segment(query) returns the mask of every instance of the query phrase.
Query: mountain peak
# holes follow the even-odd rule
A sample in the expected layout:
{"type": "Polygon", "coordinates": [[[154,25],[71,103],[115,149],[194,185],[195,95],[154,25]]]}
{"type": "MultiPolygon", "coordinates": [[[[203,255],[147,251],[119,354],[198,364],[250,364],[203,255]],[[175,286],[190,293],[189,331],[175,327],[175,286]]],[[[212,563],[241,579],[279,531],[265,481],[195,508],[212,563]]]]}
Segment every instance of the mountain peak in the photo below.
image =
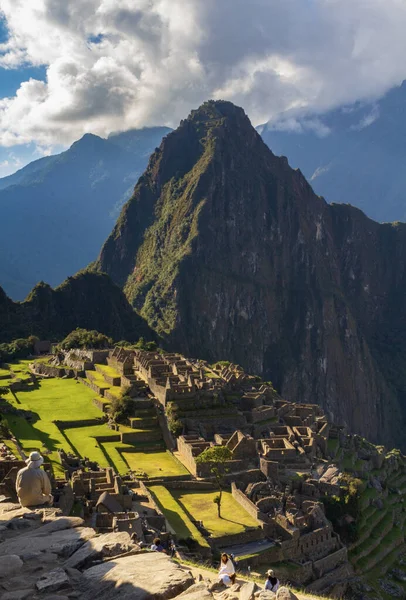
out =
{"type": "Polygon", "coordinates": [[[198,109],[192,110],[187,120],[192,122],[211,121],[217,121],[225,118],[233,120],[249,120],[246,114],[242,108],[235,105],[231,101],[217,100],[208,100],[201,105],[198,109]]]}

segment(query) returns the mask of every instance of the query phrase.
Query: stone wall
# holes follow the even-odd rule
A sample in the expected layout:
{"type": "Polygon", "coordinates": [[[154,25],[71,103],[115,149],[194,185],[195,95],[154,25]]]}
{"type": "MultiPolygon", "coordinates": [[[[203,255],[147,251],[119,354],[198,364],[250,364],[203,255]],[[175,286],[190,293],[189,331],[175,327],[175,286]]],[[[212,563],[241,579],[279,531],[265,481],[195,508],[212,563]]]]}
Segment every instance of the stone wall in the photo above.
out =
{"type": "Polygon", "coordinates": [[[260,521],[265,522],[269,521],[267,515],[261,512],[258,508],[243,492],[239,490],[234,482],[232,482],[231,487],[231,491],[234,498],[251,516],[257,520],[260,526],[260,521]]]}
{"type": "Polygon", "coordinates": [[[278,565],[274,565],[274,569],[277,577],[291,582],[298,586],[304,585],[311,581],[314,577],[313,568],[313,563],[309,561],[302,564],[293,562],[286,564],[278,565]]]}
{"type": "Polygon", "coordinates": [[[106,383],[106,388],[102,388],[98,386],[88,379],[86,378],[80,378],[81,382],[91,389],[97,394],[101,396],[104,396],[105,391],[108,387],[106,383]]]}
{"type": "Polygon", "coordinates": [[[99,368],[98,365],[95,365],[95,370],[103,375],[104,378],[107,383],[111,386],[118,386],[118,388],[121,384],[121,377],[119,376],[110,376],[108,375],[99,368]]]}
{"type": "Polygon", "coordinates": [[[272,565],[275,569],[279,576],[279,572],[277,571],[275,563],[281,562],[283,560],[283,556],[281,548],[277,545],[271,547],[266,550],[259,552],[246,558],[242,557],[238,557],[238,568],[256,567],[262,565],[272,565]]]}
{"type": "Polygon", "coordinates": [[[348,561],[348,555],[347,548],[343,547],[325,557],[318,560],[313,563],[313,566],[318,578],[322,577],[326,573],[334,569],[340,564],[348,561]]]}
{"type": "Polygon", "coordinates": [[[178,481],[169,481],[165,482],[165,486],[169,489],[179,489],[193,491],[197,492],[204,491],[212,491],[218,489],[216,485],[212,482],[204,481],[192,480],[186,480],[185,479],[178,481]]]}
{"type": "Polygon", "coordinates": [[[94,438],[98,443],[113,442],[119,442],[121,441],[121,437],[118,433],[117,435],[103,436],[95,436],[94,438]]]}
{"type": "Polygon", "coordinates": [[[109,403],[108,402],[104,402],[101,398],[96,398],[98,397],[94,398],[93,397],[92,403],[103,412],[107,412],[109,405],[109,403]]]}
{"type": "Polygon", "coordinates": [[[304,555],[313,560],[317,560],[336,550],[339,544],[337,538],[333,536],[330,526],[318,529],[292,540],[282,542],[282,548],[285,559],[291,559],[293,560],[303,558],[304,555]]]}
{"type": "Polygon", "coordinates": [[[279,474],[279,464],[277,461],[273,461],[262,457],[260,459],[260,468],[265,477],[269,477],[273,480],[277,482],[279,474]]]}
{"type": "Polygon", "coordinates": [[[102,418],[88,419],[81,420],[67,421],[55,420],[54,422],[56,426],[60,429],[64,429],[84,427],[95,426],[103,424],[107,421],[107,417],[100,417],[102,418]]]}
{"type": "Polygon", "coordinates": [[[35,373],[39,375],[44,375],[55,378],[66,377],[64,376],[71,378],[77,376],[78,372],[71,368],[62,368],[50,365],[45,364],[40,362],[33,362],[35,373]]]}
{"type": "Polygon", "coordinates": [[[341,581],[347,582],[349,577],[353,574],[349,563],[344,563],[336,569],[328,573],[321,578],[318,579],[306,587],[306,591],[315,592],[324,592],[330,585],[337,584],[341,581]]]}
{"type": "Polygon", "coordinates": [[[106,360],[109,355],[110,351],[109,349],[98,350],[92,349],[87,349],[82,350],[78,349],[75,349],[74,352],[75,355],[82,360],[86,360],[86,359],[92,363],[106,364],[106,360]]]}
{"type": "Polygon", "coordinates": [[[238,544],[244,544],[252,542],[261,540],[265,538],[264,532],[262,528],[258,527],[257,529],[249,529],[244,532],[237,534],[230,535],[212,539],[210,537],[208,540],[211,546],[219,548],[230,546],[238,544]]]}

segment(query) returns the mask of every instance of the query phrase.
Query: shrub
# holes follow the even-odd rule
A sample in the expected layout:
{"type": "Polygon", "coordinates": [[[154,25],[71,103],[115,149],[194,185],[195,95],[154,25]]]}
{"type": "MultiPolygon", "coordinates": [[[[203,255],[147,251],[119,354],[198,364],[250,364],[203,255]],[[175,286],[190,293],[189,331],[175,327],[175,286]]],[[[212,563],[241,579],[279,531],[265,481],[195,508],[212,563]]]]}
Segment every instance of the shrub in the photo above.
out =
{"type": "Polygon", "coordinates": [[[117,346],[132,350],[143,350],[152,352],[158,350],[157,342],[153,341],[145,341],[143,337],[140,337],[136,343],[131,343],[127,341],[123,340],[119,341],[116,345],[117,346]]]}
{"type": "Polygon", "coordinates": [[[39,340],[35,336],[31,336],[27,338],[19,338],[9,343],[4,343],[0,344],[0,363],[9,361],[21,358],[26,358],[34,353],[34,345],[39,340]]]}
{"type": "Polygon", "coordinates": [[[113,343],[113,340],[107,336],[94,330],[89,331],[89,330],[78,328],[73,331],[60,343],[59,348],[64,350],[68,350],[76,348],[89,349],[102,349],[112,347],[113,343]]]}
{"type": "Polygon", "coordinates": [[[171,433],[176,437],[180,436],[182,434],[183,430],[183,423],[181,420],[177,419],[168,419],[168,426],[171,433]]]}
{"type": "Polygon", "coordinates": [[[110,413],[118,423],[123,423],[126,419],[132,415],[133,409],[133,403],[131,397],[127,394],[120,397],[115,397],[111,402],[110,409],[110,413]]]}

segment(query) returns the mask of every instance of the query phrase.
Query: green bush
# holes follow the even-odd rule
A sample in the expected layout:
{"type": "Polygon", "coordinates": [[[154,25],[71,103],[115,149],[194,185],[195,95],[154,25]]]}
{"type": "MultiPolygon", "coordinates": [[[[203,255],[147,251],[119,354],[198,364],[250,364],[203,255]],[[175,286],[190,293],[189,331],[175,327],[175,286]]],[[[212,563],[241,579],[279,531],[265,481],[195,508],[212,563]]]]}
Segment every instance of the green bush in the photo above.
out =
{"type": "Polygon", "coordinates": [[[182,434],[183,430],[183,423],[181,420],[177,419],[168,419],[168,426],[171,433],[176,437],[180,436],[182,434]]]}
{"type": "Polygon", "coordinates": [[[115,345],[121,347],[128,349],[135,350],[142,350],[152,352],[158,350],[157,342],[153,341],[145,341],[143,337],[140,337],[136,343],[132,343],[122,340],[115,345]]]}
{"type": "Polygon", "coordinates": [[[115,421],[119,423],[123,423],[132,415],[133,411],[133,403],[131,398],[127,393],[121,397],[116,397],[111,401],[110,410],[110,414],[114,417],[115,421]]]}
{"type": "Polygon", "coordinates": [[[60,343],[59,348],[64,350],[68,350],[76,348],[87,349],[105,349],[113,346],[113,340],[107,336],[94,330],[89,331],[89,330],[78,328],[73,331],[60,343]]]}
{"type": "Polygon", "coordinates": [[[26,358],[34,353],[34,346],[37,341],[39,341],[37,337],[31,336],[27,338],[19,338],[9,343],[4,343],[0,344],[0,363],[22,358],[26,358]]]}

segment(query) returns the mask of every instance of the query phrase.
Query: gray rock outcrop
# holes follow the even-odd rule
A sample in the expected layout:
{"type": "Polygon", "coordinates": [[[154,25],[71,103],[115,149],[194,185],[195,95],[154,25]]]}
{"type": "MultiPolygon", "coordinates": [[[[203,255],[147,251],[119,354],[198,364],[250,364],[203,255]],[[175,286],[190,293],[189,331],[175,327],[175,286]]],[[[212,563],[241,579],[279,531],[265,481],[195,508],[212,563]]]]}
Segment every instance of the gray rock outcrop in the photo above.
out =
{"type": "Polygon", "coordinates": [[[165,555],[157,553],[145,553],[137,555],[120,558],[97,565],[84,572],[86,582],[83,587],[82,600],[92,600],[96,597],[100,600],[147,600],[151,598],[155,600],[166,600],[174,598],[190,587],[195,582],[191,573],[172,561],[165,555]]]}

